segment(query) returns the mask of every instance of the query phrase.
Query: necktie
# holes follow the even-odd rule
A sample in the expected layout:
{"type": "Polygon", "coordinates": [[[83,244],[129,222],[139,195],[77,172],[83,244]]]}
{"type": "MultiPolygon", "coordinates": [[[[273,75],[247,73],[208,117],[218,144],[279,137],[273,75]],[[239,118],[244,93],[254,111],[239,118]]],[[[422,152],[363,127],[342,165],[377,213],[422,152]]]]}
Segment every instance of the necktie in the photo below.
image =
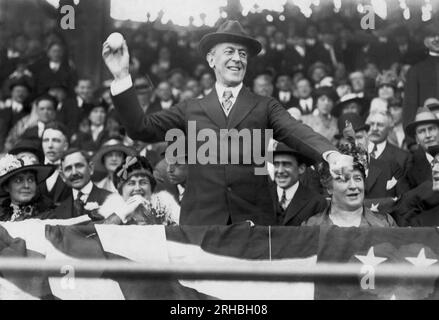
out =
{"type": "Polygon", "coordinates": [[[79,216],[83,214],[84,208],[84,204],[82,200],[81,199],[84,194],[80,191],[79,190],[77,197],[74,201],[74,207],[75,211],[74,216],[79,216]]]}
{"type": "Polygon", "coordinates": [[[282,196],[280,201],[280,205],[283,211],[285,211],[287,207],[287,204],[286,191],[284,188],[283,191],[282,196]]]}
{"type": "Polygon", "coordinates": [[[221,104],[226,114],[228,114],[229,111],[232,106],[232,101],[233,95],[231,90],[228,90],[224,91],[221,104]]]}
{"type": "Polygon", "coordinates": [[[375,159],[376,159],[377,147],[377,146],[375,143],[371,153],[370,154],[371,157],[375,159]]]}

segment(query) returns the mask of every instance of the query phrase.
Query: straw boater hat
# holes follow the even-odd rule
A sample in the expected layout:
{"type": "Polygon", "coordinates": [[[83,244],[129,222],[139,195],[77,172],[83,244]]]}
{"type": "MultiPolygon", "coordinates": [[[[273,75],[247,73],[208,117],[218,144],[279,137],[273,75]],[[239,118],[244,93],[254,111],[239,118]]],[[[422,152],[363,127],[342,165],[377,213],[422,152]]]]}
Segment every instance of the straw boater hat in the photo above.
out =
{"type": "Polygon", "coordinates": [[[273,152],[273,157],[280,154],[286,154],[294,156],[298,161],[299,163],[303,163],[307,166],[311,166],[316,162],[312,159],[307,157],[295,150],[289,147],[285,144],[281,142],[278,142],[273,152]]]}
{"type": "Polygon", "coordinates": [[[200,41],[199,46],[199,50],[204,58],[209,51],[209,50],[217,44],[226,42],[244,44],[248,49],[250,56],[256,56],[260,52],[262,47],[261,43],[247,34],[239,22],[232,20],[228,20],[219,27],[217,31],[204,35],[200,41]]]}
{"type": "Polygon", "coordinates": [[[0,159],[0,197],[8,196],[8,193],[4,190],[3,185],[12,177],[17,174],[21,172],[27,171],[31,171],[35,172],[37,185],[45,180],[52,175],[56,168],[50,165],[39,165],[33,164],[31,160],[25,157],[18,159],[15,155],[7,154],[0,159]]]}
{"type": "Polygon", "coordinates": [[[431,123],[439,126],[439,120],[435,115],[429,108],[425,107],[420,107],[417,111],[414,121],[408,124],[405,129],[406,135],[413,138],[415,137],[416,127],[420,125],[427,124],[431,123]]]}

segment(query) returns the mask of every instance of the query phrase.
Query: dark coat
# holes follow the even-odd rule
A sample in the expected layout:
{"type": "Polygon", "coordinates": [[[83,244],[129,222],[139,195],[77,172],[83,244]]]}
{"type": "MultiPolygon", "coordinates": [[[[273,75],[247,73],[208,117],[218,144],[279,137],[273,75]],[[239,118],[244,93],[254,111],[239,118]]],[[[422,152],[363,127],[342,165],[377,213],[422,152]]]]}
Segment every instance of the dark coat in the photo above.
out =
{"type": "Polygon", "coordinates": [[[413,154],[410,162],[408,166],[408,169],[406,174],[407,180],[411,188],[414,188],[426,181],[430,181],[432,179],[431,166],[427,159],[426,154],[420,146],[413,154]]]}
{"type": "Polygon", "coordinates": [[[405,84],[405,89],[403,105],[403,121],[404,127],[409,123],[414,120],[417,109],[422,106],[427,98],[434,97],[439,98],[439,57],[435,57],[429,56],[429,57],[411,67],[407,74],[407,80],[405,84]]]}
{"type": "MultiPolygon", "coordinates": [[[[34,208],[33,214],[29,217],[25,217],[24,219],[56,219],[54,212],[55,206],[53,202],[48,198],[43,195],[37,193],[37,195],[30,203],[34,208]]],[[[0,221],[10,221],[13,214],[13,210],[10,204],[11,202],[9,198],[6,198],[0,206],[0,221]]]]}
{"type": "Polygon", "coordinates": [[[397,197],[409,190],[409,186],[405,179],[401,168],[397,164],[375,159],[371,159],[369,167],[369,171],[366,180],[366,188],[365,193],[366,197],[371,199],[378,198],[397,197]],[[390,182],[392,179],[398,182],[392,187],[390,182]]]}
{"type": "Polygon", "coordinates": [[[100,132],[96,140],[94,141],[91,133],[78,132],[75,136],[75,138],[72,138],[72,144],[71,142],[72,147],[75,147],[93,154],[98,150],[100,149],[102,145],[109,137],[109,132],[105,129],[101,132],[100,132]]]}
{"type": "MultiPolygon", "coordinates": [[[[309,189],[300,182],[298,188],[293,198],[286,209],[284,219],[281,225],[288,226],[300,226],[303,222],[307,220],[313,215],[323,211],[327,207],[327,202],[325,198],[321,195],[309,189]]],[[[277,214],[279,214],[281,210],[277,193],[277,187],[275,183],[273,183],[271,190],[272,191],[273,203],[277,214]]]]}
{"type": "Polygon", "coordinates": [[[56,206],[57,206],[71,194],[71,190],[64,182],[61,177],[59,175],[55,183],[55,184],[50,192],[48,191],[47,186],[45,182],[41,183],[37,188],[38,192],[48,198],[52,200],[56,206]]]}
{"type": "MultiPolygon", "coordinates": [[[[131,88],[113,98],[116,109],[120,110],[121,120],[131,138],[151,143],[164,140],[167,130],[177,128],[188,133],[188,121],[196,121],[196,131],[206,128],[214,130],[217,146],[221,144],[220,139],[227,139],[226,144],[230,144],[228,137],[220,134],[220,129],[228,129],[235,128],[239,131],[243,129],[273,129],[273,137],[277,140],[283,142],[310,157],[320,160],[323,152],[336,149],[327,140],[296,120],[273,98],[259,96],[250,92],[246,87],[241,90],[228,118],[224,114],[215,89],[203,99],[193,99],[182,102],[170,109],[150,115],[144,115],[137,99],[134,89],[131,88]]],[[[237,164],[221,165],[218,156],[213,155],[217,164],[193,164],[189,163],[187,185],[181,208],[180,223],[191,225],[222,225],[250,220],[259,225],[269,225],[277,223],[270,194],[268,175],[255,175],[256,164],[243,165],[237,164]]],[[[196,150],[206,142],[196,141],[191,137],[190,143],[197,143],[196,150]]],[[[239,159],[243,158],[242,145],[238,151],[239,159]]],[[[265,147],[264,138],[257,142],[265,147]]]]}
{"type": "MultiPolygon", "coordinates": [[[[162,109],[161,102],[159,98],[156,98],[149,106],[146,111],[145,113],[148,114],[150,114],[161,111],[162,109]]],[[[176,104],[177,103],[174,98],[173,101],[172,106],[176,104]]]]}
{"type": "Polygon", "coordinates": [[[9,132],[15,124],[29,112],[29,111],[25,105],[23,109],[21,112],[15,112],[11,109],[13,108],[8,108],[0,109],[0,153],[3,149],[6,141],[7,135],[8,137],[9,132]]]}
{"type": "Polygon", "coordinates": [[[377,159],[389,162],[395,162],[399,165],[402,170],[404,174],[406,173],[410,162],[410,156],[409,152],[403,150],[395,146],[388,142],[387,141],[386,146],[381,154],[377,159]]]}
{"type": "Polygon", "coordinates": [[[432,190],[432,181],[426,181],[408,192],[400,199],[392,213],[392,215],[400,226],[406,227],[407,226],[420,227],[435,226],[439,226],[439,192],[432,190]]]}
{"type": "MultiPolygon", "coordinates": [[[[71,191],[68,197],[55,209],[54,213],[57,219],[68,219],[77,217],[86,213],[83,212],[77,212],[74,207],[73,198],[73,191],[71,191]]],[[[87,202],[88,203],[92,202],[96,202],[100,205],[102,205],[107,197],[111,192],[97,187],[97,186],[93,185],[91,192],[88,197],[87,202]]]]}
{"type": "Polygon", "coordinates": [[[75,97],[67,99],[63,102],[62,108],[57,112],[57,120],[63,123],[67,128],[70,136],[78,131],[79,124],[81,120],[84,116],[85,111],[83,107],[79,108],[78,103],[76,96],[75,97]]]}

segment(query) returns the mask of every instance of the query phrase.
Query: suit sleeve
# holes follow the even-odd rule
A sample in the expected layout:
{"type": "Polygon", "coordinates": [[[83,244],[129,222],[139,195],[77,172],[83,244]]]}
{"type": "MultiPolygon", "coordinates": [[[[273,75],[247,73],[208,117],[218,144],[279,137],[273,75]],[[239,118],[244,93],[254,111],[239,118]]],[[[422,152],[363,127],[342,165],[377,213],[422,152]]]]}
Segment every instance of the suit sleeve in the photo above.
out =
{"type": "Polygon", "coordinates": [[[322,154],[327,151],[335,151],[337,150],[334,145],[329,142],[326,138],[316,132],[308,126],[298,121],[291,116],[274,98],[269,101],[269,122],[270,126],[273,130],[273,138],[286,144],[290,147],[295,149],[306,156],[319,161],[322,160],[322,154]]]}
{"type": "Polygon", "coordinates": [[[420,107],[419,102],[418,73],[416,67],[411,67],[407,74],[407,79],[405,87],[404,97],[403,104],[403,125],[404,127],[414,119],[416,114],[417,108],[420,107]]]}
{"type": "Polygon", "coordinates": [[[186,103],[184,102],[178,104],[167,110],[164,110],[150,115],[146,115],[141,108],[136,95],[135,90],[133,87],[119,94],[112,97],[116,110],[120,117],[121,122],[130,137],[135,140],[139,140],[150,143],[157,142],[165,140],[166,132],[171,129],[177,128],[184,131],[185,127],[185,119],[186,103]]]}

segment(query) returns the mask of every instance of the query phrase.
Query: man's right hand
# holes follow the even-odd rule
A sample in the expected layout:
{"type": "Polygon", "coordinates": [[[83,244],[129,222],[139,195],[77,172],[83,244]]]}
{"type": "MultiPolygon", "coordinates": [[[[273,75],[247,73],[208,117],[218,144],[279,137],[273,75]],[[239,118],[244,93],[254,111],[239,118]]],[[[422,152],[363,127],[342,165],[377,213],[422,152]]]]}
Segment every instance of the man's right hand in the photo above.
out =
{"type": "Polygon", "coordinates": [[[128,49],[125,39],[123,45],[119,50],[113,51],[110,47],[106,41],[103,45],[102,56],[106,65],[112,74],[115,80],[121,80],[129,75],[129,56],[128,49]]]}

